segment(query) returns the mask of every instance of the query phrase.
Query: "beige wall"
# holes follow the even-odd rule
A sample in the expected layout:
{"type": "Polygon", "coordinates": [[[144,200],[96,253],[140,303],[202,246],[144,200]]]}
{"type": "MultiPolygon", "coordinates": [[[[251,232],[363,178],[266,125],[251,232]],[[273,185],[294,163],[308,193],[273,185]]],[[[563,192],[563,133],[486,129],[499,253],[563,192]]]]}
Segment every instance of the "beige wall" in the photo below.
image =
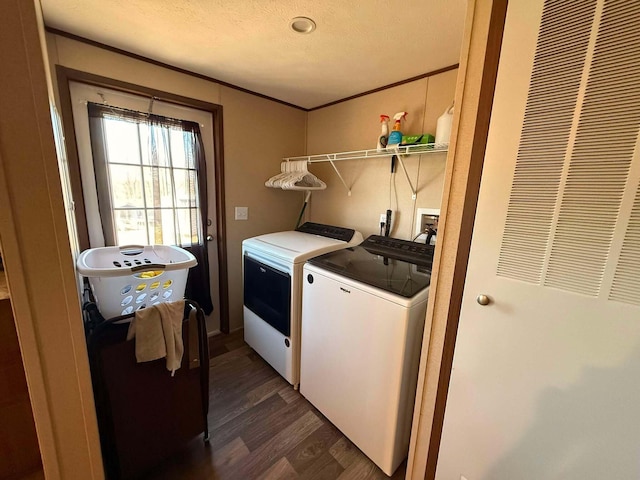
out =
{"type": "Polygon", "coordinates": [[[241,240],[263,233],[293,229],[303,201],[302,193],[264,187],[265,180],[280,172],[280,162],[283,157],[304,152],[306,112],[289,107],[226,87],[221,88],[221,102],[224,108],[225,176],[228,264],[231,329],[240,328],[242,324],[241,240]],[[249,208],[249,217],[247,221],[234,221],[235,206],[245,206],[249,208]]]}
{"type": "Polygon", "coordinates": [[[265,179],[279,172],[281,157],[305,153],[306,112],[201,79],[56,35],[48,34],[47,41],[52,67],[57,64],[70,68],[205,101],[223,105],[223,114],[227,232],[228,278],[230,317],[230,329],[242,327],[241,250],[242,239],[268,232],[289,229],[294,226],[302,200],[300,194],[269,189],[264,186],[265,179]],[[249,219],[245,221],[234,221],[234,206],[249,206],[249,219]]]}
{"type": "MultiPolygon", "coordinates": [[[[379,216],[389,208],[396,213],[392,237],[412,239],[416,208],[440,208],[443,188],[446,154],[445,153],[408,157],[405,162],[409,175],[418,191],[417,200],[413,201],[408,183],[400,167],[396,169],[397,204],[395,194],[390,195],[390,158],[340,161],[335,163],[348,185],[352,185],[352,194],[348,197],[347,192],[329,163],[312,164],[310,170],[329,185],[326,190],[313,193],[310,211],[312,221],[353,227],[367,235],[379,232],[379,216]]],[[[404,134],[435,133],[437,119],[454,99],[457,69],[311,112],[308,116],[308,131],[307,154],[318,154],[375,148],[377,139],[380,133],[379,114],[392,116],[399,111],[407,111],[408,115],[403,127],[404,134]]]]}

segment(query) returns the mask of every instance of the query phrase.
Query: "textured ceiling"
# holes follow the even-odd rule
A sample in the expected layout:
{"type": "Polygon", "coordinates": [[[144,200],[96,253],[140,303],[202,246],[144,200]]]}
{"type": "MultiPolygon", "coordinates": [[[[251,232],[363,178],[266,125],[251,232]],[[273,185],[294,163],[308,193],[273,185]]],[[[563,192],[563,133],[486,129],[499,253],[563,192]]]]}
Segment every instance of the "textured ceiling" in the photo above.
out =
{"type": "Polygon", "coordinates": [[[377,0],[128,0],[41,0],[46,26],[51,27],[155,60],[201,74],[306,108],[311,108],[458,63],[466,5],[466,0],[408,0],[400,3],[377,0]],[[315,19],[317,31],[306,35],[294,33],[289,27],[290,20],[298,15],[315,19]]]}

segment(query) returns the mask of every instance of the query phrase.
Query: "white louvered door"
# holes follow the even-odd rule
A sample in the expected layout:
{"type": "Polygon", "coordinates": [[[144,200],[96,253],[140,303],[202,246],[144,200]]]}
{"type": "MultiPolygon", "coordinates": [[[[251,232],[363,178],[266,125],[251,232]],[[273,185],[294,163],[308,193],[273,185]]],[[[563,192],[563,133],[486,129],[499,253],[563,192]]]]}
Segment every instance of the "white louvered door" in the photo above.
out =
{"type": "Polygon", "coordinates": [[[509,4],[486,155],[450,385],[436,478],[446,480],[639,479],[640,469],[640,2],[623,0],[510,0],[509,4]],[[490,297],[490,304],[481,306],[477,297],[482,294],[490,297]]]}

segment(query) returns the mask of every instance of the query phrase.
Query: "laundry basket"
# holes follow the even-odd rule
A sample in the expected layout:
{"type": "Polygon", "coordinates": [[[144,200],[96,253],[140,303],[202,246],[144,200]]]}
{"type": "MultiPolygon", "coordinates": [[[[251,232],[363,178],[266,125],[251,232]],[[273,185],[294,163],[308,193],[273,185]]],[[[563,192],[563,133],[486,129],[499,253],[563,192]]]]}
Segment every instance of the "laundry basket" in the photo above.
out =
{"type": "Polygon", "coordinates": [[[79,255],[77,262],[77,269],[80,274],[88,278],[98,309],[104,318],[126,315],[149,306],[183,299],[189,268],[197,265],[197,261],[191,253],[179,247],[164,245],[154,245],[152,246],[120,246],[95,248],[86,250],[79,255]]]}

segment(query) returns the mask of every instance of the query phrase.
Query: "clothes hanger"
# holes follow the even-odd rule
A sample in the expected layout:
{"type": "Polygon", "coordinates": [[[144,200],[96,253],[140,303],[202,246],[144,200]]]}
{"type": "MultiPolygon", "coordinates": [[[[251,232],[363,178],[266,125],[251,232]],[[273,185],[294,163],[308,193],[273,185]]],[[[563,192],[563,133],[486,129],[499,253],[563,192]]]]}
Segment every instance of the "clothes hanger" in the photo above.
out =
{"type": "Polygon", "coordinates": [[[281,173],[272,177],[265,182],[265,186],[273,188],[279,188],[287,190],[317,190],[326,189],[326,184],[307,170],[307,160],[299,160],[297,161],[285,161],[281,162],[281,173]]]}
{"type": "Polygon", "coordinates": [[[295,161],[294,173],[280,184],[281,188],[288,190],[318,190],[326,188],[326,184],[320,180],[307,169],[308,162],[305,160],[295,161]]]}
{"type": "Polygon", "coordinates": [[[275,180],[276,181],[288,173],[288,167],[287,162],[281,162],[281,173],[274,176],[270,178],[265,182],[265,186],[272,188],[276,188],[274,184],[275,180]]]}
{"type": "Polygon", "coordinates": [[[304,174],[302,171],[302,166],[300,161],[288,161],[286,167],[287,173],[274,181],[273,184],[275,188],[283,188],[284,185],[292,184],[299,180],[304,174]]]}
{"type": "Polygon", "coordinates": [[[326,184],[310,172],[306,171],[307,172],[300,172],[302,175],[297,176],[293,181],[288,182],[282,185],[281,188],[287,190],[321,190],[326,189],[326,184]]]}

